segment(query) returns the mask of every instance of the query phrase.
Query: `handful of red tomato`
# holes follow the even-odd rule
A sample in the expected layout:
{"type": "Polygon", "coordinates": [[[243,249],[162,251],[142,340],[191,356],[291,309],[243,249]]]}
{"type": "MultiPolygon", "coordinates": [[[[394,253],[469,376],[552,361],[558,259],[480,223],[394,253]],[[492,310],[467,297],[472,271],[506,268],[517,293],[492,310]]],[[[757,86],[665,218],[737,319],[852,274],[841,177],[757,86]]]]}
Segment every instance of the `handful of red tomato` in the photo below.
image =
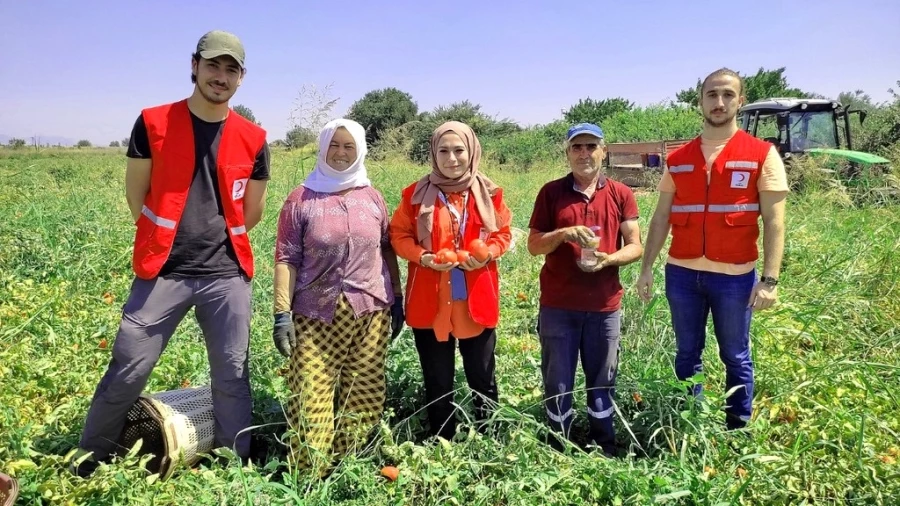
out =
{"type": "Polygon", "coordinates": [[[479,262],[485,262],[490,256],[490,250],[484,241],[480,239],[475,239],[469,243],[468,250],[453,250],[448,248],[444,248],[438,251],[435,255],[435,263],[441,264],[450,263],[466,263],[471,256],[479,262]]]}

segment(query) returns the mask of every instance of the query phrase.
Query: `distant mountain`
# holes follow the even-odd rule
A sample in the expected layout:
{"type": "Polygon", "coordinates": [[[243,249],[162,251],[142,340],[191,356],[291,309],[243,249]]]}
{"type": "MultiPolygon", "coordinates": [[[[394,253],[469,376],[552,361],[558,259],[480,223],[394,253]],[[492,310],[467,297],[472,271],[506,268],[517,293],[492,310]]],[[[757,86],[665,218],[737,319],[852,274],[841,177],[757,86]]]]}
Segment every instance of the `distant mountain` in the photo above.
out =
{"type": "MultiPolygon", "coordinates": [[[[74,146],[78,140],[57,136],[48,136],[38,135],[37,138],[41,145],[49,145],[54,146],[58,145],[67,146],[74,146]]],[[[12,138],[23,138],[29,146],[33,144],[33,140],[31,135],[27,136],[17,136],[4,134],[0,134],[0,145],[6,146],[12,138]]]]}

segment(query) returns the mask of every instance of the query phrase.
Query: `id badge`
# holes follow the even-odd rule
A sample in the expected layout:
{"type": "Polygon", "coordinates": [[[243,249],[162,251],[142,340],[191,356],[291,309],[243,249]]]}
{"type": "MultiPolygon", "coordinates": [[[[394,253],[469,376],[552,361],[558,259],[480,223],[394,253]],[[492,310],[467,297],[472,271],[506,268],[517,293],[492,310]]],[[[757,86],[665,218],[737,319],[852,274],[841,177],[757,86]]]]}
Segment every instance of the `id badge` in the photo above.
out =
{"type": "Polygon", "coordinates": [[[452,300],[467,300],[467,291],[465,275],[464,271],[455,267],[450,273],[451,291],[451,296],[452,300]]]}

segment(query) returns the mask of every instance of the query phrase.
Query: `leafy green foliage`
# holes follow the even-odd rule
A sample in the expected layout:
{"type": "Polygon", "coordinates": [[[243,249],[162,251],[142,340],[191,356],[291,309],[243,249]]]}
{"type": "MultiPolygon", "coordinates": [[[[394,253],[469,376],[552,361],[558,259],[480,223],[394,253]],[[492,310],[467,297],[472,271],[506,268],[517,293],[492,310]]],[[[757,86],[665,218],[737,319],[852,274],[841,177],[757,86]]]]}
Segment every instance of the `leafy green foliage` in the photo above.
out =
{"type": "MultiPolygon", "coordinates": [[[[862,125],[857,124],[854,148],[859,150],[886,155],[896,150],[900,144],[900,94],[890,90],[894,98],[890,103],[874,109],[869,110],[867,117],[862,125]]],[[[900,88],[900,80],[896,83],[900,88]]]]}
{"type": "MultiPolygon", "coordinates": [[[[795,97],[799,98],[810,97],[811,94],[789,85],[785,75],[786,67],[769,70],[760,67],[754,75],[745,75],[739,72],[744,82],[744,93],[748,104],[763,99],[777,97],[795,97]]],[[[698,77],[697,84],[692,88],[683,89],[676,94],[676,98],[679,102],[691,105],[698,105],[702,83],[702,79],[698,77]]]]}
{"type": "MultiPolygon", "coordinates": [[[[684,397],[684,385],[673,378],[671,362],[674,349],[661,260],[656,263],[654,300],[645,305],[630,291],[639,272],[636,264],[622,267],[623,338],[617,384],[615,425],[624,456],[611,460],[583,450],[587,425],[583,373],[576,374],[575,442],[558,453],[541,440],[547,423],[541,401],[540,342],[534,330],[541,295],[537,279],[544,259],[530,255],[522,243],[499,259],[501,315],[496,352],[501,407],[494,417],[495,438],[484,436],[464,422],[452,444],[426,439],[421,367],[408,329],[390,345],[387,361],[387,413],[364,450],[344,460],[331,476],[319,481],[289,465],[281,439],[287,429],[280,406],[290,393],[280,371],[287,365],[271,343],[272,256],[279,205],[303,177],[300,150],[273,152],[273,174],[263,221],[249,233],[258,262],[254,280],[250,367],[255,409],[253,435],[269,445],[261,459],[243,468],[224,451],[221,463],[206,460],[162,483],[145,473],[143,457],[135,453],[102,468],[88,481],[68,475],[66,456],[76,446],[93,391],[110,359],[121,312],[133,278],[129,264],[134,229],[122,191],[124,172],[120,154],[110,150],[67,150],[44,152],[7,150],[0,158],[0,244],[0,424],[0,469],[20,481],[20,504],[182,504],[292,504],[373,506],[407,504],[893,504],[900,493],[899,366],[900,292],[900,217],[895,209],[855,206],[819,166],[808,169],[819,178],[788,197],[787,234],[778,305],[772,310],[754,313],[751,328],[757,375],[754,416],[747,433],[725,432],[721,409],[728,401],[723,386],[725,372],[712,341],[704,352],[706,396],[702,401],[684,397]],[[399,466],[400,479],[390,483],[377,474],[385,463],[399,466]]],[[[201,330],[189,316],[174,334],[145,390],[159,392],[210,381],[201,330]]],[[[535,165],[525,173],[488,168],[488,175],[502,186],[516,227],[526,229],[539,187],[565,173],[556,166],[535,165]]],[[[394,161],[373,166],[370,175],[391,210],[396,209],[401,189],[430,170],[424,166],[394,161]]],[[[560,147],[565,122],[517,133],[529,142],[542,137],[560,147]]],[[[471,393],[458,375],[456,399],[464,416],[471,415],[471,393]]],[[[656,204],[654,193],[638,194],[642,229],[656,204]]]]}
{"type": "Polygon", "coordinates": [[[843,92],[838,95],[838,101],[843,105],[845,109],[852,110],[859,110],[870,111],[878,107],[872,100],[871,96],[860,89],[858,89],[852,92],[843,92]]]}
{"type": "Polygon", "coordinates": [[[548,139],[545,130],[541,128],[530,128],[509,135],[493,137],[488,137],[483,143],[485,158],[495,163],[517,171],[529,170],[536,164],[555,161],[560,164],[564,159],[562,136],[554,142],[548,139]]]}
{"type": "Polygon", "coordinates": [[[792,97],[803,98],[808,96],[809,94],[795,87],[791,87],[788,83],[785,74],[786,68],[782,67],[774,70],[766,70],[762,67],[753,75],[744,77],[745,94],[749,103],[763,99],[773,97],[792,97]]]}
{"type": "Polygon", "coordinates": [[[233,111],[251,122],[260,125],[255,116],[250,108],[242,104],[238,104],[233,107],[233,111]]]}
{"type": "Polygon", "coordinates": [[[288,148],[299,148],[316,141],[319,135],[308,128],[300,126],[295,126],[287,132],[284,142],[288,148]]]}
{"type": "Polygon", "coordinates": [[[660,140],[688,139],[700,134],[702,123],[702,117],[697,108],[674,105],[666,105],[658,104],[645,107],[639,107],[629,111],[617,113],[606,120],[604,124],[604,132],[609,142],[636,142],[660,140]]]}
{"type": "Polygon", "coordinates": [[[473,129],[483,145],[490,138],[505,136],[521,130],[519,126],[512,121],[507,119],[500,120],[493,118],[481,110],[481,105],[466,100],[464,101],[438,106],[432,111],[421,113],[415,121],[409,123],[407,132],[411,141],[410,152],[410,158],[414,161],[420,163],[427,163],[430,157],[430,139],[435,129],[446,121],[457,121],[465,123],[473,129]]]}
{"type": "MultiPolygon", "coordinates": [[[[700,78],[696,86],[676,93],[678,103],[661,103],[639,106],[622,97],[602,99],[584,98],[563,111],[560,119],[541,126],[521,127],[511,120],[494,118],[484,112],[481,105],[467,100],[439,106],[433,110],[391,122],[391,127],[379,130],[379,137],[372,147],[372,158],[382,160],[400,156],[417,163],[429,163],[429,142],[434,129],[442,122],[452,120],[461,121],[472,126],[482,142],[485,162],[514,171],[525,171],[537,166],[557,166],[562,158],[561,147],[568,127],[577,122],[593,122],[601,125],[609,142],[634,142],[664,140],[689,139],[699,134],[702,128],[702,116],[698,106],[700,78]]],[[[855,147],[875,152],[892,151],[898,135],[895,106],[874,104],[870,96],[861,90],[840,94],[841,98],[853,107],[866,109],[871,114],[863,126],[854,125],[855,147]]],[[[748,102],[773,97],[816,97],[820,95],[792,87],[787,80],[785,66],[774,69],[759,68],[753,75],[743,75],[748,102]]],[[[774,125],[761,125],[761,132],[771,136],[777,132],[774,125]]],[[[380,96],[377,90],[366,95],[371,98],[380,96]]]]}
{"type": "Polygon", "coordinates": [[[571,124],[582,123],[593,123],[601,126],[605,119],[618,113],[629,111],[634,107],[634,103],[620,97],[601,100],[595,100],[590,98],[580,99],[578,103],[572,106],[566,111],[563,112],[564,120],[571,124]]]}
{"type": "Polygon", "coordinates": [[[447,106],[440,105],[433,111],[421,114],[419,120],[433,123],[436,127],[447,121],[458,121],[468,124],[476,133],[480,137],[499,136],[515,132],[521,129],[516,123],[508,119],[498,120],[483,112],[481,104],[474,104],[468,100],[454,103],[447,106]]]}
{"type": "Polygon", "coordinates": [[[346,117],[360,123],[366,130],[367,143],[371,145],[375,144],[383,133],[387,130],[404,124],[414,119],[418,112],[418,106],[413,100],[411,95],[396,88],[391,87],[382,89],[370,91],[351,105],[346,117]]]}

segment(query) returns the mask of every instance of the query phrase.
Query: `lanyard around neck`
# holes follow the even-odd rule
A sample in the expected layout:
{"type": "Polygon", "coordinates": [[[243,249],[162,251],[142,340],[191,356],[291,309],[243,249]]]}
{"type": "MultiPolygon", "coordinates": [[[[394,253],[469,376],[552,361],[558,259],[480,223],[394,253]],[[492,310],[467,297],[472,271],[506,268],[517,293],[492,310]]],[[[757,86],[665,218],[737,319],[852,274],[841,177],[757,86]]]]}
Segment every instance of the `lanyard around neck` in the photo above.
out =
{"type": "Polygon", "coordinates": [[[469,196],[469,192],[464,192],[463,207],[463,213],[461,215],[454,205],[449,202],[446,196],[443,192],[439,192],[439,197],[458,224],[458,233],[454,238],[454,242],[459,249],[465,232],[467,215],[468,210],[467,205],[469,196]]]}

